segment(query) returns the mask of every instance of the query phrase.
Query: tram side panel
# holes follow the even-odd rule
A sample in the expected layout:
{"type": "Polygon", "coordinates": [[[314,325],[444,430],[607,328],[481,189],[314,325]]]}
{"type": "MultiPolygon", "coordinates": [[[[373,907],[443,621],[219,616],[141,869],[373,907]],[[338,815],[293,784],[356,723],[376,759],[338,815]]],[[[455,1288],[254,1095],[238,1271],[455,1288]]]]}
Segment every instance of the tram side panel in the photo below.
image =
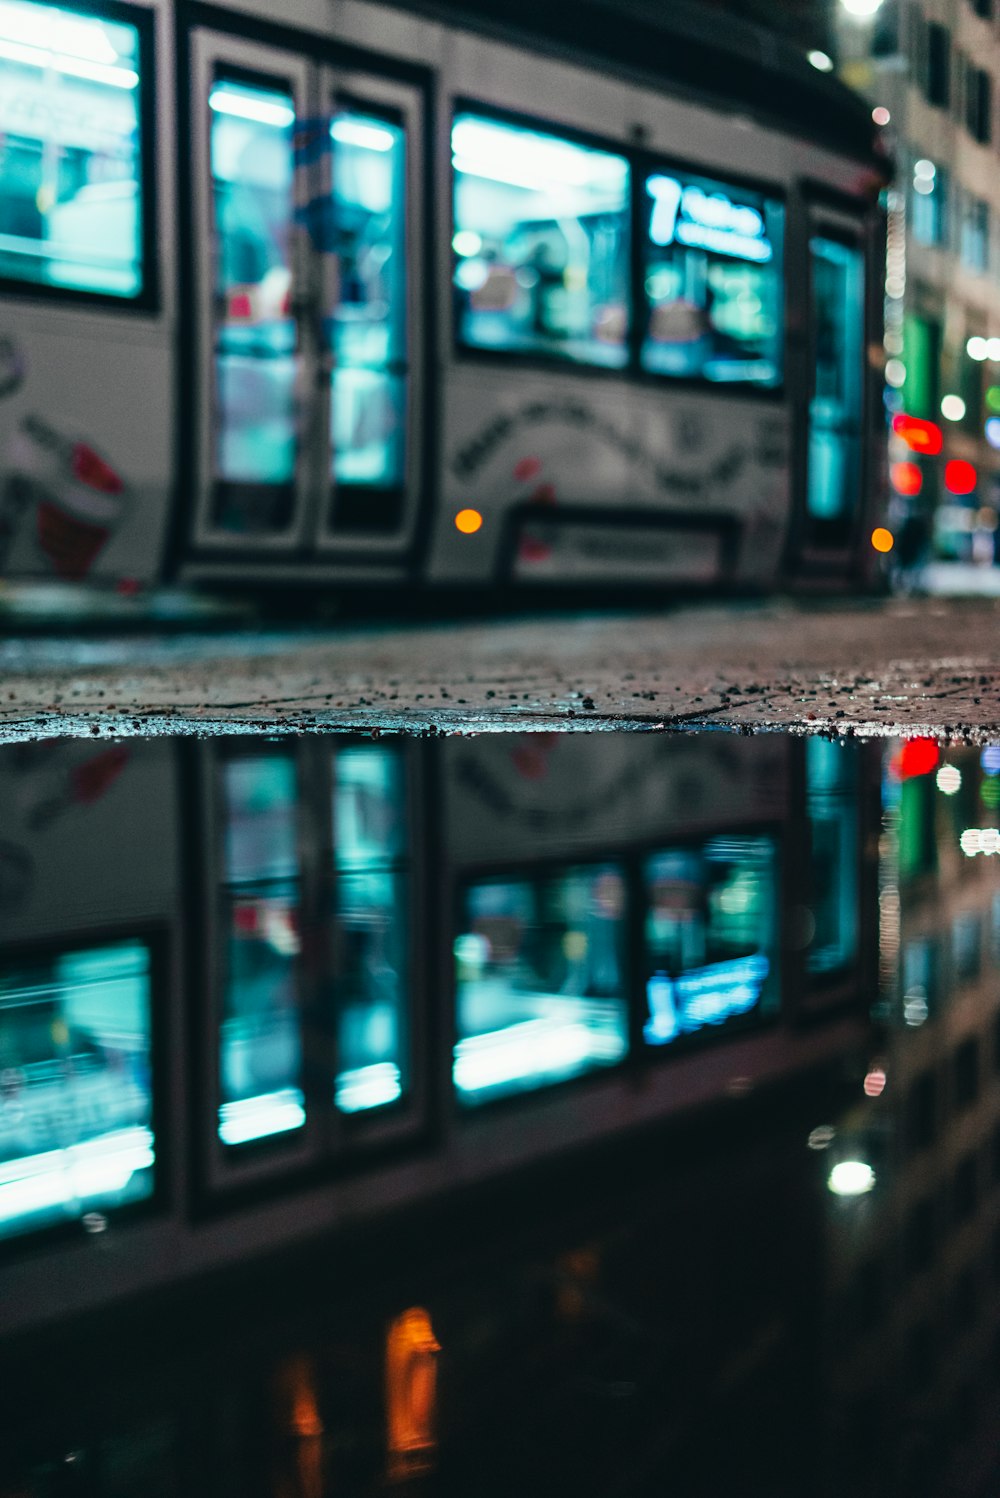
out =
{"type": "Polygon", "coordinates": [[[64,58],[65,70],[42,71],[32,60],[38,48],[21,47],[26,62],[5,58],[0,120],[7,155],[0,234],[0,577],[60,583],[141,586],[159,580],[172,492],[174,421],[174,224],[171,35],[167,7],[153,0],[133,6],[127,20],[110,22],[89,15],[65,20],[66,46],[82,55],[64,58]]]}

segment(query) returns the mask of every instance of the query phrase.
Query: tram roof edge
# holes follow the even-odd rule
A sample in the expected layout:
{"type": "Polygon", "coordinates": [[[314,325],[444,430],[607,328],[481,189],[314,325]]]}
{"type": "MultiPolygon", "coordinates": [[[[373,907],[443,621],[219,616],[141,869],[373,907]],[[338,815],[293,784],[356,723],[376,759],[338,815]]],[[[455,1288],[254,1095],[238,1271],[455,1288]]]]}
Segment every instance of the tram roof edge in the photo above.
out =
{"type": "Polygon", "coordinates": [[[617,66],[628,73],[671,86],[691,99],[708,100],[769,125],[794,130],[814,142],[866,163],[888,181],[892,161],[872,120],[870,106],[838,79],[815,69],[796,45],[729,12],[684,0],[559,0],[391,0],[400,7],[463,28],[547,47],[571,60],[617,66]]]}

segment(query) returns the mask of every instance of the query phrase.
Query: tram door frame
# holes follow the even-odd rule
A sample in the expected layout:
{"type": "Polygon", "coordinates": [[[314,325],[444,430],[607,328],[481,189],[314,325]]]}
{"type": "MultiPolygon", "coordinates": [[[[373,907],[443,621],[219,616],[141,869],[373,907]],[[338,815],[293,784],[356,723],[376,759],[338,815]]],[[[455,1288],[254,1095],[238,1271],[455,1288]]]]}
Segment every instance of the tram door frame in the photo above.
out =
{"type": "Polygon", "coordinates": [[[324,1009],[323,990],[338,981],[344,958],[341,927],[335,900],[338,878],[332,817],[338,750],[360,743],[354,736],[333,734],[268,742],[250,737],[227,738],[193,748],[191,761],[198,807],[199,916],[193,989],[197,1082],[192,1099],[197,1168],[193,1191],[202,1208],[246,1189],[280,1190],[306,1177],[319,1180],[370,1163],[370,1155],[407,1147],[427,1129],[429,1116],[428,1021],[425,1003],[429,913],[424,864],[429,833],[426,754],[405,743],[388,748],[399,758],[405,825],[402,884],[406,893],[396,914],[403,926],[403,1053],[408,1077],[402,1097],[391,1105],[344,1113],[333,1102],[337,1068],[337,1008],[324,1009]],[[301,1071],[305,1121],[301,1127],[229,1146],[220,1137],[223,993],[227,931],[225,919],[225,817],[224,767],[237,757],[289,757],[295,772],[294,832],[298,863],[297,904],[303,941],[294,976],[302,1050],[301,1071]]]}
{"type": "Polygon", "coordinates": [[[423,87],[352,66],[338,66],[300,48],[261,44],[203,26],[190,32],[193,224],[194,238],[195,375],[189,397],[195,401],[194,503],[186,550],[193,561],[210,554],[255,563],[293,557],[314,562],[393,562],[412,548],[418,515],[423,459],[422,427],[425,320],[420,292],[424,276],[423,170],[426,97],[423,87]],[[209,94],[216,82],[226,81],[288,93],[295,110],[295,127],[325,127],[343,105],[399,124],[404,144],[403,251],[406,355],[403,364],[386,370],[406,377],[401,498],[396,526],[337,528],[337,497],[342,490],[365,493],[363,486],[337,484],[333,470],[333,379],[336,362],[330,335],[340,282],[338,254],[328,241],[333,194],[333,149],[302,149],[293,170],[289,248],[291,279],[288,310],[295,327],[294,425],[296,446],[291,513],[287,525],[240,533],[215,519],[217,396],[215,343],[219,316],[216,269],[218,249],[214,220],[209,94]]]}
{"type": "Polygon", "coordinates": [[[806,291],[802,339],[802,379],[792,412],[797,433],[794,484],[795,499],[788,572],[803,583],[836,585],[850,578],[860,579],[865,561],[861,550],[872,501],[869,489],[877,477],[870,447],[872,384],[868,367],[874,322],[873,303],[875,280],[871,205],[806,186],[799,200],[801,208],[798,254],[801,278],[806,291]],[[809,503],[815,453],[813,438],[819,347],[813,242],[821,238],[856,252],[862,279],[858,301],[861,318],[856,356],[850,361],[857,377],[855,450],[849,461],[856,474],[856,502],[843,514],[843,524],[824,538],[822,518],[810,512],[809,503]]]}

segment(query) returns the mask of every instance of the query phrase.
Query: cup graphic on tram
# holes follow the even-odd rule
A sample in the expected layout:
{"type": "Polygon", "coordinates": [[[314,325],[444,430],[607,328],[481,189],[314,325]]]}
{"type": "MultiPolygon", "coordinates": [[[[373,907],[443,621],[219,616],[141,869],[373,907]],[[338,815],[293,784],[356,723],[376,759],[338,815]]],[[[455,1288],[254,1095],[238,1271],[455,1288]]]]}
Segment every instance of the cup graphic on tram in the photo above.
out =
{"type": "Polygon", "coordinates": [[[127,504],[126,486],[119,472],[88,442],[60,432],[36,414],[23,419],[9,449],[9,472],[0,501],[0,568],[6,563],[14,549],[31,551],[31,571],[49,573],[67,581],[81,581],[88,577],[104,547],[120,523],[127,504]]]}

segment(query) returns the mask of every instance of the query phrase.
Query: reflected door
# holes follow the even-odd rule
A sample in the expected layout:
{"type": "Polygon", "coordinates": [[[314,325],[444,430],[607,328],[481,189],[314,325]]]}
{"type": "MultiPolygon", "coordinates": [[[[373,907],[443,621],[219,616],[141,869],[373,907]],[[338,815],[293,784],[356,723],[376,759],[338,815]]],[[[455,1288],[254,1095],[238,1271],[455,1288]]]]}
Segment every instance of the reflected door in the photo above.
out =
{"type": "Polygon", "coordinates": [[[304,60],[200,33],[195,38],[196,83],[193,104],[198,166],[200,365],[198,440],[201,477],[197,539],[237,548],[291,546],[301,539],[308,483],[303,453],[310,354],[304,313],[308,303],[309,266],[300,246],[302,234],[301,175],[296,166],[297,126],[306,113],[308,70],[304,60]]]}
{"type": "Polygon", "coordinates": [[[807,544],[821,550],[847,550],[862,506],[865,321],[864,252],[859,237],[847,230],[816,223],[810,238],[811,332],[812,383],[809,409],[806,493],[807,544]]]}

